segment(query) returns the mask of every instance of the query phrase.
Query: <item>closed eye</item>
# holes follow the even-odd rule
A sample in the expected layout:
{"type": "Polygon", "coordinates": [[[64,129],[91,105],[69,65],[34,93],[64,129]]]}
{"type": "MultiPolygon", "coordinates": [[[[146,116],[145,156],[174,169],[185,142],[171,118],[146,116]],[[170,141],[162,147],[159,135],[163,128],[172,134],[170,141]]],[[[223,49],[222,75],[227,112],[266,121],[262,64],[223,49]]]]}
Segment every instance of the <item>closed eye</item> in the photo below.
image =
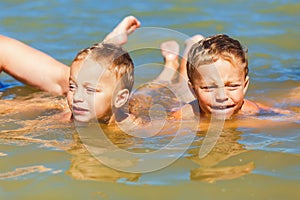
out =
{"type": "Polygon", "coordinates": [[[88,87],[86,87],[86,91],[89,93],[101,92],[100,91],[100,90],[96,88],[88,87]]]}
{"type": "Polygon", "coordinates": [[[240,84],[229,84],[225,86],[231,90],[233,90],[237,89],[242,85],[240,84]]]}
{"type": "Polygon", "coordinates": [[[238,87],[242,84],[230,84],[229,87],[238,87]]]}
{"type": "Polygon", "coordinates": [[[200,88],[205,90],[206,89],[213,89],[218,87],[216,86],[201,86],[200,88]]]}
{"type": "Polygon", "coordinates": [[[218,87],[216,86],[200,86],[200,89],[205,92],[211,92],[218,87]]]}

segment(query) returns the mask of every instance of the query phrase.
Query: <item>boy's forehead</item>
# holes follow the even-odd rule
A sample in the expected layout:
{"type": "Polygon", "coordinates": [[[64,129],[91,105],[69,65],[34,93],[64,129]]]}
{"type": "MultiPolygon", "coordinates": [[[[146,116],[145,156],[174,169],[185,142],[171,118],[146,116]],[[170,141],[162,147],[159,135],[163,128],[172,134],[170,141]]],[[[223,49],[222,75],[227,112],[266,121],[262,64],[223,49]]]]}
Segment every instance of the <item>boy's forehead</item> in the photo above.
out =
{"type": "Polygon", "coordinates": [[[205,80],[203,81],[214,80],[222,80],[226,79],[232,81],[238,80],[242,78],[244,78],[244,71],[242,67],[237,66],[233,66],[230,62],[220,59],[219,60],[213,63],[209,64],[199,65],[195,70],[192,77],[193,81],[198,81],[205,80]]]}
{"type": "Polygon", "coordinates": [[[114,76],[111,75],[112,72],[108,68],[107,62],[98,62],[92,59],[88,59],[81,61],[77,61],[77,63],[73,63],[71,66],[71,77],[72,79],[76,79],[78,81],[85,81],[83,82],[91,81],[96,83],[97,82],[103,80],[107,81],[108,79],[112,79],[114,76]]]}
{"type": "Polygon", "coordinates": [[[103,61],[99,62],[94,60],[90,58],[87,58],[87,59],[74,62],[71,66],[71,71],[75,71],[80,73],[84,73],[89,72],[95,74],[103,73],[108,67],[108,63],[104,58],[103,61]]]}
{"type": "Polygon", "coordinates": [[[238,73],[238,72],[242,72],[246,69],[244,69],[244,65],[240,63],[232,63],[231,61],[220,58],[214,62],[207,64],[198,65],[196,68],[196,70],[202,73],[211,73],[215,71],[225,71],[230,72],[230,71],[238,73]]]}
{"type": "Polygon", "coordinates": [[[102,71],[107,69],[111,63],[110,64],[108,60],[104,58],[96,61],[97,60],[95,60],[90,57],[86,59],[82,62],[82,67],[85,68],[97,68],[99,69],[95,71],[102,71]]]}

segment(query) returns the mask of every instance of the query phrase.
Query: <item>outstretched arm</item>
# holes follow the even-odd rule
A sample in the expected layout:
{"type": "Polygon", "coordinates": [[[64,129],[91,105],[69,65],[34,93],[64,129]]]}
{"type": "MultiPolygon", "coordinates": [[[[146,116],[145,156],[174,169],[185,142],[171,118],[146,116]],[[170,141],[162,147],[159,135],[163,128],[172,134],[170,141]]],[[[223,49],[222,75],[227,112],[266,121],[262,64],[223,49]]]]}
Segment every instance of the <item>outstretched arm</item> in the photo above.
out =
{"type": "Polygon", "coordinates": [[[68,87],[69,67],[58,61],[46,54],[23,43],[15,39],[0,35],[0,73],[2,70],[19,80],[30,85],[51,93],[60,95],[64,94],[68,91],[68,87]]]}
{"type": "MultiPolygon", "coordinates": [[[[18,80],[24,83],[38,88],[45,91],[58,95],[65,95],[68,90],[70,68],[62,63],[56,60],[50,56],[15,39],[0,35],[0,72],[4,71],[18,80]]],[[[115,27],[113,31],[106,36],[105,41],[109,41],[121,45],[126,44],[128,35],[132,33],[137,28],[140,26],[140,22],[133,16],[126,17],[115,27]]]]}

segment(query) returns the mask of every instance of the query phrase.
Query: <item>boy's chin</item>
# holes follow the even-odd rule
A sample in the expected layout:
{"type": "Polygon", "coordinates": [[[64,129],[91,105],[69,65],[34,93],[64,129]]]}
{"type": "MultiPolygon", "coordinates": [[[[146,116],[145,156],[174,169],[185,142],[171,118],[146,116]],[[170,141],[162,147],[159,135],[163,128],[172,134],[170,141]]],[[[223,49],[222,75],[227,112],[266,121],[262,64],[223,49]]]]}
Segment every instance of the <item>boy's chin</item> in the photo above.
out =
{"type": "Polygon", "coordinates": [[[73,115],[74,122],[77,124],[75,125],[79,124],[77,125],[84,124],[88,123],[92,121],[90,118],[84,116],[80,116],[79,114],[79,116],[75,116],[73,115]]]}
{"type": "Polygon", "coordinates": [[[99,117],[101,118],[93,117],[91,118],[83,116],[74,116],[73,114],[73,117],[75,124],[81,126],[79,125],[86,126],[88,124],[99,123],[104,124],[108,124],[108,123],[111,118],[111,116],[99,117]]]}
{"type": "Polygon", "coordinates": [[[233,115],[233,113],[224,111],[220,112],[215,112],[211,114],[211,118],[213,119],[222,120],[228,120],[232,119],[233,115]]]}

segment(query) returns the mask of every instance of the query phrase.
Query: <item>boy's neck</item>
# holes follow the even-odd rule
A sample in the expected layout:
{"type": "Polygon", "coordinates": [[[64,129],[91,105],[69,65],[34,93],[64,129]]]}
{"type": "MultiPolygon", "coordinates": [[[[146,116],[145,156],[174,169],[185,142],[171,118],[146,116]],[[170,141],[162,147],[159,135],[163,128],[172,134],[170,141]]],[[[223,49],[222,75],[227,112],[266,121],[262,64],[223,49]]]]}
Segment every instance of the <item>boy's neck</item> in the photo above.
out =
{"type": "Polygon", "coordinates": [[[117,122],[120,122],[124,120],[128,117],[128,114],[126,113],[121,109],[116,109],[113,111],[114,115],[113,113],[108,123],[109,125],[114,124],[117,122]]]}
{"type": "Polygon", "coordinates": [[[258,114],[260,110],[257,104],[254,102],[244,99],[243,105],[242,106],[239,112],[238,113],[238,114],[245,115],[249,115],[258,114]]]}

